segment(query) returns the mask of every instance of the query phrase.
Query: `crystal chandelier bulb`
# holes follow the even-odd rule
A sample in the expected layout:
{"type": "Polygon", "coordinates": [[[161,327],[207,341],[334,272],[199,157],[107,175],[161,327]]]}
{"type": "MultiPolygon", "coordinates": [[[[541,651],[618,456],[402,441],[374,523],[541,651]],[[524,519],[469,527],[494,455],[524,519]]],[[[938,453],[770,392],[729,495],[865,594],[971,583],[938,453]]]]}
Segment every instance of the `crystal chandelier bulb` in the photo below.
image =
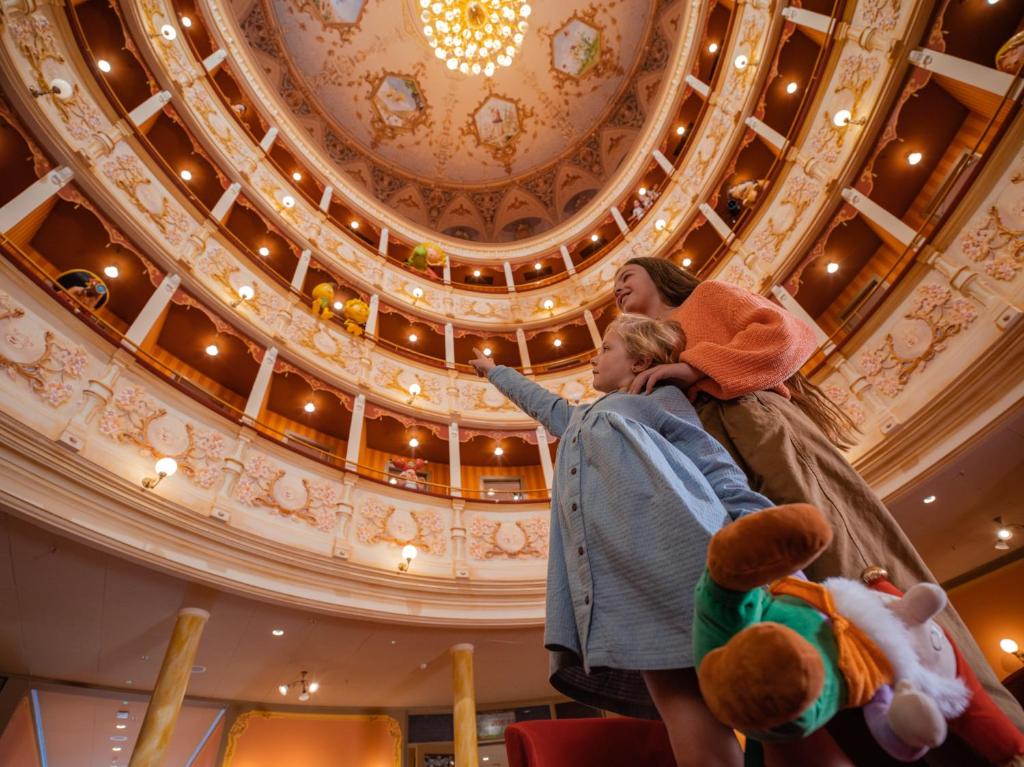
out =
{"type": "Polygon", "coordinates": [[[525,38],[532,9],[524,0],[420,0],[421,19],[425,37],[435,50],[435,55],[444,62],[449,70],[467,74],[493,76],[498,66],[510,66],[525,38]]]}

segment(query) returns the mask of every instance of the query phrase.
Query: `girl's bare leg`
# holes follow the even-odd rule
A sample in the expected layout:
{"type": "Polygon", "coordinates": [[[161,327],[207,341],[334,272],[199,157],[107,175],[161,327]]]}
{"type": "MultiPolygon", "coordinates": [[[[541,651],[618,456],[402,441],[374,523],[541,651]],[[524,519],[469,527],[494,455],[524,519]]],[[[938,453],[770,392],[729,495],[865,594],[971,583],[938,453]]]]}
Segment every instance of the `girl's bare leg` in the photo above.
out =
{"type": "Polygon", "coordinates": [[[743,759],[739,744],[732,730],[716,720],[701,698],[695,669],[677,669],[673,670],[643,672],[645,683],[667,729],[674,754],[678,767],[741,767],[743,759]]]}
{"type": "Polygon", "coordinates": [[[802,740],[785,743],[764,744],[765,760],[766,767],[856,767],[823,727],[802,740]]]}

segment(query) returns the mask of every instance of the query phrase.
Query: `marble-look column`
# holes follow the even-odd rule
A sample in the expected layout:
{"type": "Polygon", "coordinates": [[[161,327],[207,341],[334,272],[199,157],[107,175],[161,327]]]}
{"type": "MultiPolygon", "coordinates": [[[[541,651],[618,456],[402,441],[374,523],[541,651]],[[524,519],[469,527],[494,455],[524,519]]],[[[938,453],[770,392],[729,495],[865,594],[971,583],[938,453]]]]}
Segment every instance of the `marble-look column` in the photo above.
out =
{"type": "Polygon", "coordinates": [[[625,235],[629,233],[629,228],[624,218],[618,208],[614,206],[610,208],[610,213],[618,228],[621,234],[625,235]]]}
{"type": "Polygon", "coordinates": [[[575,274],[576,270],[571,258],[567,246],[561,244],[560,251],[567,273],[571,275],[575,274]]]}
{"type": "Polygon", "coordinates": [[[271,126],[267,131],[260,143],[260,148],[265,152],[269,153],[278,135],[278,128],[275,126],[271,126]]]}
{"type": "Polygon", "coordinates": [[[356,472],[359,464],[365,413],[366,399],[364,394],[358,393],[355,398],[353,406],[346,449],[346,470],[350,472],[356,472]]]}
{"type": "Polygon", "coordinates": [[[454,702],[453,706],[455,767],[477,767],[479,760],[478,754],[473,659],[474,648],[472,644],[464,643],[451,646],[453,677],[454,702]]]}
{"type": "Polygon", "coordinates": [[[379,294],[372,294],[368,305],[369,309],[369,313],[367,321],[364,328],[364,335],[369,338],[376,339],[377,333],[377,328],[379,312],[379,303],[380,299],[379,294]]]}
{"type": "Polygon", "coordinates": [[[690,88],[704,99],[708,99],[710,95],[710,86],[691,74],[687,74],[685,81],[690,88]]]}
{"type": "Polygon", "coordinates": [[[122,345],[132,351],[136,351],[160,320],[180,284],[180,275],[171,273],[166,275],[136,317],[122,339],[122,345]]]}
{"type": "Polygon", "coordinates": [[[918,238],[917,232],[897,217],[857,190],[852,188],[844,188],[841,193],[842,197],[860,213],[871,227],[884,239],[894,240],[898,245],[907,246],[912,246],[918,238]]]}
{"type": "Polygon", "coordinates": [[[538,426],[536,431],[538,442],[538,451],[546,487],[550,491],[553,485],[553,467],[548,440],[548,436],[546,431],[543,426],[538,426]]]}
{"type": "Polygon", "coordinates": [[[461,458],[461,454],[460,433],[459,424],[452,421],[449,425],[448,443],[449,455],[449,480],[450,492],[453,497],[461,497],[462,493],[461,458]]]}
{"type": "Polygon", "coordinates": [[[74,173],[69,167],[62,166],[46,174],[0,208],[0,233],[6,233],[26,218],[45,202],[57,194],[59,190],[72,180],[74,173]]]}
{"type": "Polygon", "coordinates": [[[782,9],[781,15],[786,19],[796,24],[819,32],[827,35],[831,33],[836,22],[836,20],[827,15],[807,10],[799,7],[791,6],[782,9]]]}
{"type": "Polygon", "coordinates": [[[333,186],[326,186],[323,192],[320,200],[319,207],[322,212],[327,213],[329,209],[333,192],[333,186]]]}
{"type": "Polygon", "coordinates": [[[506,261],[503,265],[503,269],[508,291],[512,293],[516,291],[515,283],[511,265],[506,261]]]}
{"type": "Polygon", "coordinates": [[[260,415],[268,394],[274,368],[279,351],[274,347],[267,347],[264,352],[257,375],[249,394],[242,419],[246,424],[251,424],[259,420],[260,415]]]}
{"type": "Polygon", "coordinates": [[[592,312],[588,309],[585,309],[583,313],[585,322],[590,333],[595,349],[599,351],[602,347],[602,337],[592,312]]]}
{"type": "Polygon", "coordinates": [[[446,322],[444,328],[445,354],[445,364],[447,369],[451,370],[455,369],[454,329],[452,322],[446,322]]]}
{"type": "MultiPolygon", "coordinates": [[[[909,61],[916,66],[950,78],[999,96],[1008,93],[1014,81],[1013,76],[1005,72],[930,49],[916,49],[909,54],[909,61]]],[[[1022,86],[1018,83],[1010,96],[1013,100],[1020,95],[1022,86]]]]}
{"type": "Polygon", "coordinates": [[[382,256],[386,256],[388,252],[389,238],[389,229],[385,227],[380,230],[380,236],[378,244],[378,253],[382,256]]]}
{"type": "Polygon", "coordinates": [[[299,293],[303,293],[304,285],[311,257],[311,249],[304,249],[301,253],[296,265],[296,268],[291,281],[291,287],[299,293]]]}
{"type": "Polygon", "coordinates": [[[129,763],[129,767],[161,767],[168,747],[171,742],[182,701],[186,691],[203,628],[211,615],[201,608],[187,607],[179,610],[170,641],[129,763]]]}
{"type": "Polygon", "coordinates": [[[171,92],[164,90],[151,96],[130,112],[129,118],[136,126],[145,131],[148,123],[160,113],[163,108],[171,99],[171,92]]]}
{"type": "Polygon", "coordinates": [[[526,340],[525,331],[521,328],[516,328],[516,335],[517,343],[524,375],[530,375],[532,372],[532,365],[526,340]]]}
{"type": "Polygon", "coordinates": [[[665,173],[670,176],[674,173],[674,166],[660,150],[656,149],[652,153],[653,158],[665,173]]]}

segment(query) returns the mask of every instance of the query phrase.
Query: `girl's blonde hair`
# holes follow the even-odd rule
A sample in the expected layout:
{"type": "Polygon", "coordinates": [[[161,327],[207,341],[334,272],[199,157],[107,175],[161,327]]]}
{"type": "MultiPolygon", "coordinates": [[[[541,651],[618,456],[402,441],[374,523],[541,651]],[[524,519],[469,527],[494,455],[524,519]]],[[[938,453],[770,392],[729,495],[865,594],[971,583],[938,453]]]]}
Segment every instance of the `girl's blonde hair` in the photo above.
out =
{"type": "Polygon", "coordinates": [[[676,362],[685,345],[685,336],[679,323],[673,320],[655,320],[639,314],[625,313],[613,320],[606,329],[606,333],[614,330],[622,339],[628,356],[633,359],[650,358],[652,366],[676,362]]]}

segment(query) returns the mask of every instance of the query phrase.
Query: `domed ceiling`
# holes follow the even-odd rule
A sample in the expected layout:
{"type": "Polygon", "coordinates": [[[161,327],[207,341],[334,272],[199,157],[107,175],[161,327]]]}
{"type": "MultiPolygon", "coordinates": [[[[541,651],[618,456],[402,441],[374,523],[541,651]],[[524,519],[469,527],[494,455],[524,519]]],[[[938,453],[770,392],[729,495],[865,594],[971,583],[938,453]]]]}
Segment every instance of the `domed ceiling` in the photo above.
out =
{"type": "Polygon", "coordinates": [[[419,0],[236,0],[232,9],[262,69],[300,124],[343,173],[405,218],[449,235],[480,241],[503,241],[527,238],[570,218],[603,186],[637,140],[656,99],[682,14],[683,0],[610,0],[605,3],[534,0],[520,47],[509,66],[497,68],[493,76],[452,71],[429,44],[419,0]]]}

